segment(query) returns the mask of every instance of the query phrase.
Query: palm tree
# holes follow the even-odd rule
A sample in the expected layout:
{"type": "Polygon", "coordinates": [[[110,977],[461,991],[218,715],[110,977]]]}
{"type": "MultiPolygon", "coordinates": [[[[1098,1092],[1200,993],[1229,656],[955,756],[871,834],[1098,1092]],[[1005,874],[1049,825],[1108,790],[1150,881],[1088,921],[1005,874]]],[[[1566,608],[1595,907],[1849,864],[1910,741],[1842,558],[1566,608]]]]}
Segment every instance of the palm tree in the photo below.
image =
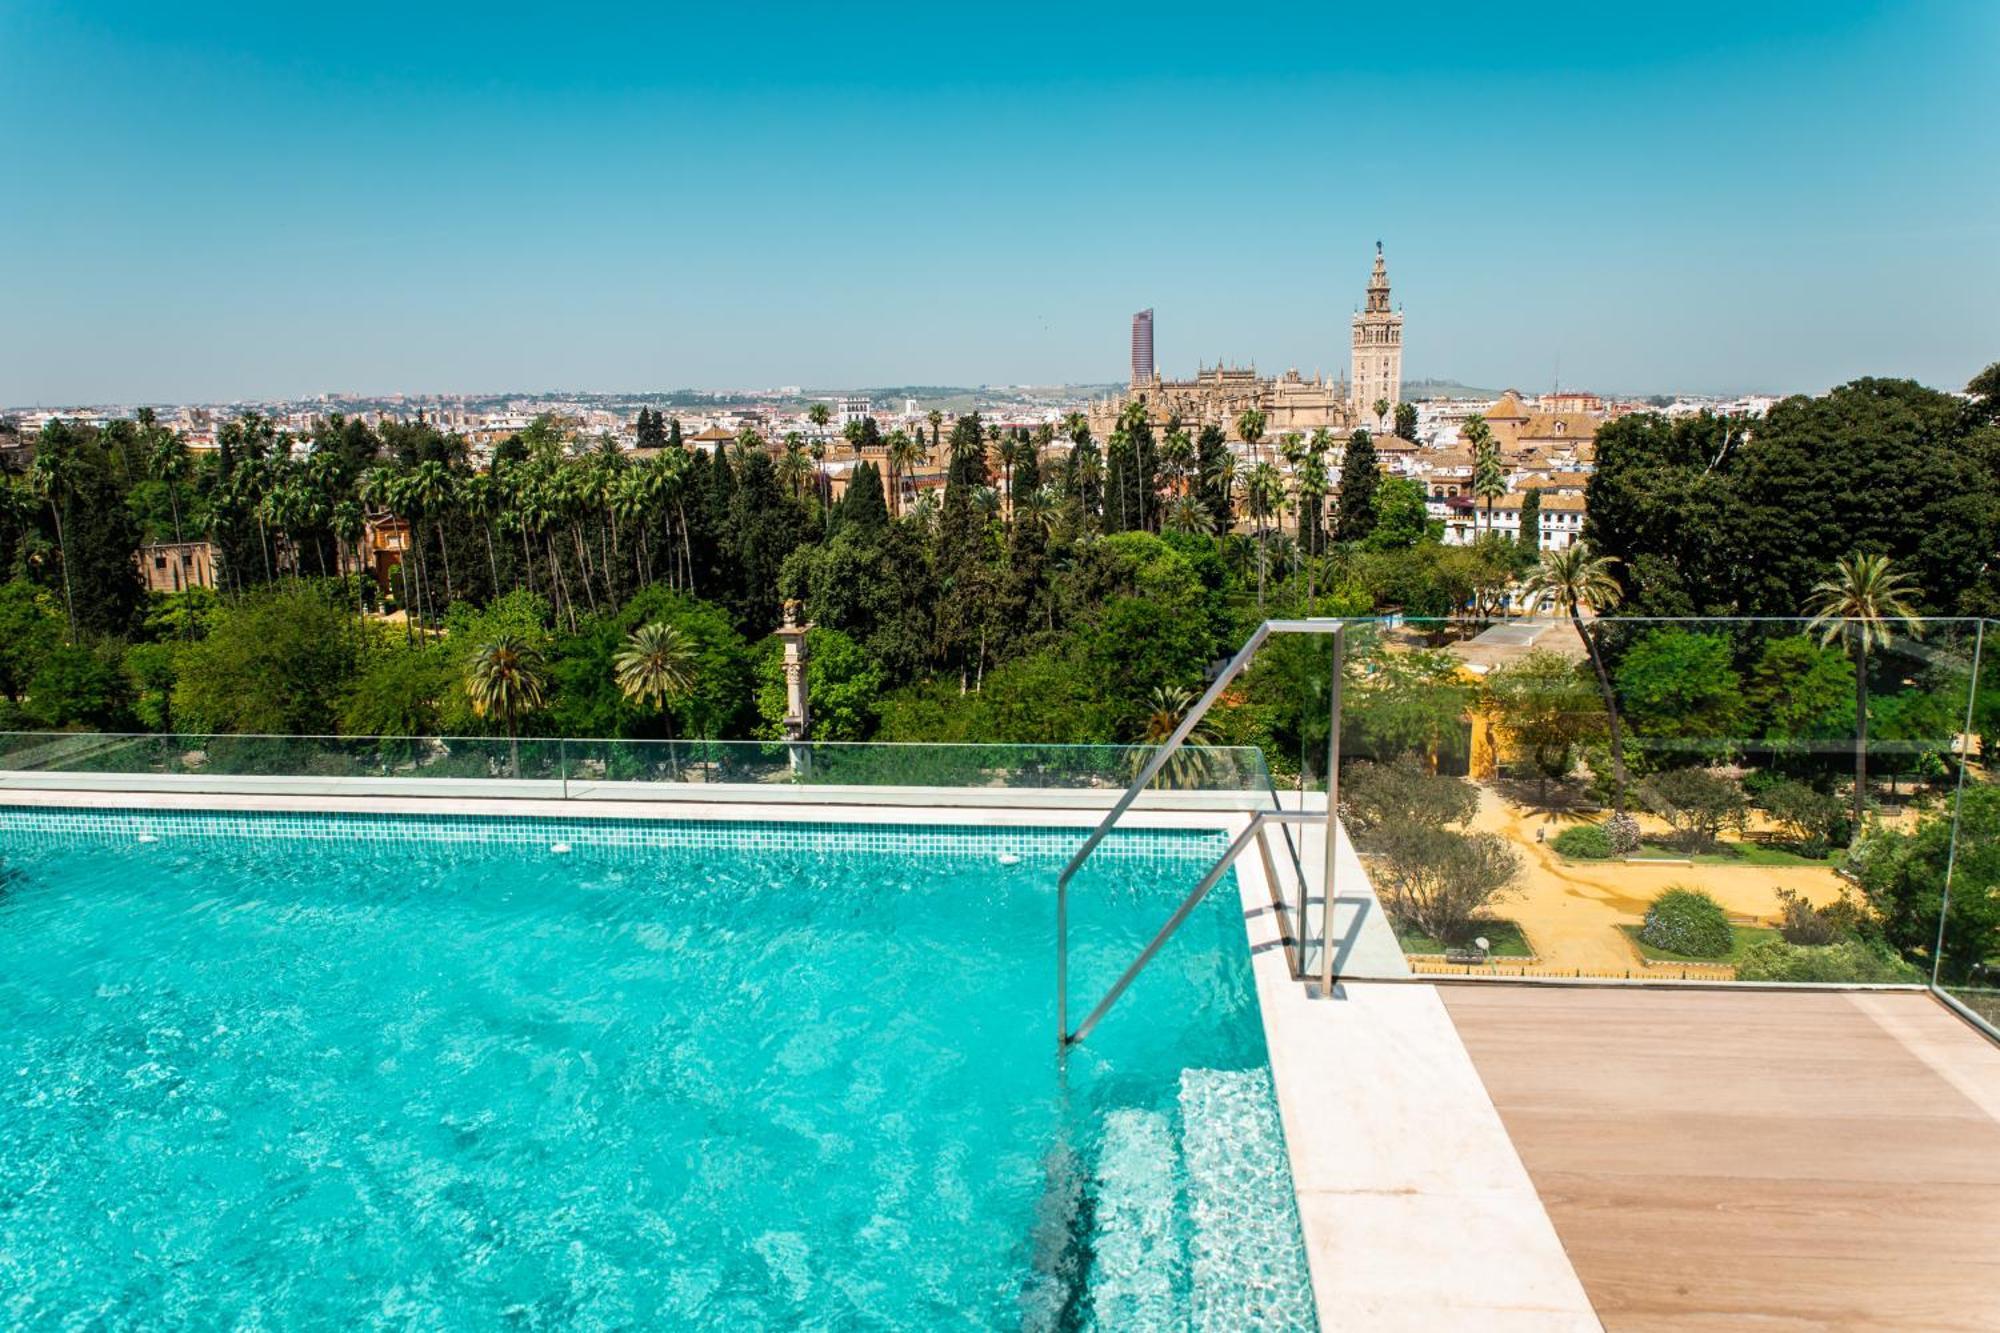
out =
{"type": "Polygon", "coordinates": [[[357,603],[357,617],[361,616],[365,610],[361,581],[367,575],[361,547],[366,533],[366,521],[365,512],[360,504],[351,500],[342,500],[333,506],[330,519],[335,540],[352,553],[353,562],[358,572],[356,581],[357,603]]]}
{"type": "Polygon", "coordinates": [[[1257,458],[1257,447],[1263,436],[1266,426],[1266,414],[1262,411],[1254,408],[1245,411],[1239,415],[1235,423],[1238,435],[1250,449],[1253,458],[1257,458]]]}
{"type": "Polygon", "coordinates": [[[444,513],[453,500],[456,489],[454,479],[444,463],[431,459],[419,464],[408,477],[409,499],[419,520],[425,517],[431,518],[444,569],[447,605],[454,599],[453,579],[444,531],[444,513]]]}
{"type": "Polygon", "coordinates": [[[1377,429],[1379,433],[1382,429],[1391,406],[1390,402],[1385,398],[1378,398],[1372,405],[1378,424],[1377,429]]]}
{"type": "Polygon", "coordinates": [[[685,694],[692,688],[696,670],[696,658],[692,646],[674,626],[661,622],[652,622],[635,629],[614,659],[617,684],[626,698],[638,706],[662,709],[669,698],[685,694]]]}
{"type": "Polygon", "coordinates": [[[608,499],[610,513],[617,524],[634,529],[638,537],[633,555],[635,576],[640,586],[651,581],[649,536],[647,520],[653,508],[655,491],[651,480],[653,465],[646,463],[635,469],[620,473],[612,483],[608,499]]]}
{"type": "Polygon", "coordinates": [[[1190,492],[1183,492],[1169,501],[1162,524],[1167,531],[1189,535],[1213,536],[1215,525],[1214,517],[1199,497],[1190,492]]]}
{"type": "Polygon", "coordinates": [[[1163,482],[1168,492],[1177,494],[1189,489],[1188,480],[1194,468],[1195,450],[1192,438],[1185,429],[1175,426],[1168,429],[1163,436],[1159,454],[1163,482]]]}
{"type": "Polygon", "coordinates": [[[814,470],[802,437],[794,432],[787,435],[776,470],[779,485],[792,491],[795,499],[802,501],[806,480],[813,475],[814,470]]]}
{"type": "Polygon", "coordinates": [[[1258,551],[1258,604],[1260,616],[1264,608],[1266,575],[1268,559],[1266,520],[1279,513],[1284,491],[1282,478],[1274,464],[1259,460],[1243,475],[1242,484],[1246,511],[1255,522],[1258,551]]]}
{"type": "Polygon", "coordinates": [[[1614,782],[1614,818],[1623,817],[1627,777],[1623,756],[1619,713],[1608,672],[1594,637],[1586,629],[1580,616],[1584,609],[1600,615],[1616,607],[1622,599],[1622,589],[1612,572],[1613,559],[1594,555],[1587,543],[1577,542],[1563,549],[1545,552],[1524,583],[1524,594],[1534,606],[1545,600],[1552,602],[1558,612],[1567,615],[1590,656],[1607,714],[1614,782]]]}
{"type": "Polygon", "coordinates": [[[465,666],[464,683],[473,712],[478,717],[500,719],[506,726],[510,744],[510,769],[512,777],[519,779],[518,721],[545,706],[548,681],[547,665],[538,647],[517,635],[505,633],[475,647],[465,666]]]}
{"type": "Polygon", "coordinates": [[[493,531],[502,503],[500,483],[491,472],[474,474],[465,478],[460,487],[459,500],[465,515],[481,529],[489,555],[489,571],[492,582],[491,596],[499,596],[500,590],[493,531]]]}
{"type": "Polygon", "coordinates": [[[1886,556],[1858,552],[1836,561],[1834,575],[1813,586],[1808,607],[1815,613],[1808,629],[1820,630],[1823,645],[1841,637],[1851,642],[1855,663],[1856,716],[1855,775],[1852,822],[1858,836],[1866,808],[1867,680],[1870,647],[1888,647],[1893,629],[1899,626],[1915,638],[1923,631],[1909,600],[1916,592],[1886,556]]]}
{"type": "MultiPolygon", "coordinates": [[[[1166,743],[1196,700],[1196,692],[1184,686],[1158,685],[1150,693],[1144,725],[1144,746],[1157,747],[1166,743]]],[[[1212,745],[1216,736],[1212,724],[1205,718],[1190,731],[1183,744],[1169,759],[1155,780],[1155,785],[1166,788],[1190,788],[1199,786],[1207,775],[1208,757],[1188,747],[1212,745]]],[[[1129,763],[1135,775],[1151,757],[1143,749],[1131,755],[1129,763]]]]}
{"type": "Polygon", "coordinates": [[[1024,492],[1016,502],[1016,522],[1027,530],[1046,537],[1052,526],[1059,511],[1052,487],[1046,485],[1024,492]]]}
{"type": "Polygon", "coordinates": [[[926,419],[931,429],[930,451],[934,455],[939,448],[941,437],[941,426],[945,416],[940,409],[932,409],[927,414],[926,419]]]}
{"type": "Polygon", "coordinates": [[[70,559],[66,541],[63,518],[73,484],[73,470],[69,450],[67,444],[58,449],[40,448],[29,472],[29,483],[35,494],[49,505],[56,531],[57,554],[62,573],[69,642],[76,642],[76,622],[70,572],[70,559]]]}
{"type": "Polygon", "coordinates": [[[1474,497],[1485,501],[1486,533],[1491,536],[1493,529],[1493,505],[1495,500],[1505,495],[1507,491],[1505,476],[1498,454],[1497,446],[1489,439],[1481,444],[1475,456],[1472,490],[1474,497]]]}
{"type": "Polygon", "coordinates": [[[812,460],[816,477],[815,481],[817,498],[823,510],[830,505],[830,486],[825,469],[825,459],[828,451],[826,441],[816,437],[808,444],[808,452],[812,460]]]}
{"type": "Polygon", "coordinates": [[[928,453],[923,443],[900,429],[891,434],[887,442],[886,459],[890,469],[895,495],[896,516],[901,517],[907,508],[907,489],[914,489],[914,470],[923,463],[928,453]]]}
{"type": "Polygon", "coordinates": [[[910,508],[910,517],[914,519],[919,529],[928,533],[934,532],[940,518],[940,509],[934,493],[924,492],[917,495],[910,508]]]}
{"type": "Polygon", "coordinates": [[[1307,574],[1307,615],[1312,616],[1316,597],[1317,558],[1323,552],[1326,499],[1330,488],[1328,472],[1323,453],[1324,447],[1316,431],[1314,440],[1296,473],[1296,488],[1298,500],[1296,526],[1301,534],[1307,574]],[[1314,517],[1314,526],[1309,535],[1304,528],[1304,518],[1308,513],[1314,517]]]}
{"type": "Polygon", "coordinates": [[[149,463],[154,476],[166,486],[169,496],[175,530],[176,545],[184,544],[178,493],[192,471],[190,455],[184,441],[177,432],[163,431],[149,458],[149,463]]]}

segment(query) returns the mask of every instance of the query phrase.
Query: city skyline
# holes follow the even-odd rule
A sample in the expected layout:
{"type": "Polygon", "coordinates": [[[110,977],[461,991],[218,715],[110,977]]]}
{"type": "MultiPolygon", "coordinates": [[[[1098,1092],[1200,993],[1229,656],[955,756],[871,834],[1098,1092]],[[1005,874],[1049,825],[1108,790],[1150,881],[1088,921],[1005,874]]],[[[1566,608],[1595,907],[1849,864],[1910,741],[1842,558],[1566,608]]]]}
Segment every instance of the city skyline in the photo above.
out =
{"type": "Polygon", "coordinates": [[[1242,30],[1282,27],[1296,62],[1218,61],[1193,11],[1021,13],[1016,23],[773,9],[757,29],[715,13],[620,14],[586,30],[473,10],[357,7],[329,26],[274,13],[24,3],[0,11],[15,74],[0,92],[0,175],[13,184],[0,223],[0,278],[13,316],[0,325],[0,400],[15,404],[300,398],[343,385],[374,394],[478,392],[510,385],[621,392],[653,385],[1099,384],[1128,377],[1132,312],[1158,310],[1156,364],[1174,374],[1215,362],[1340,373],[1373,242],[1386,239],[1412,324],[1406,373],[1488,387],[1574,385],[1608,393],[1818,392],[1860,373],[1895,373],[1953,389],[1991,358],[2000,264],[2000,181],[1968,167],[2000,152],[2000,101],[1979,63],[2000,37],[2000,17],[1978,5],[1695,7],[1610,21],[1579,7],[1494,16],[1469,5],[1424,17],[1245,14],[1242,30]]]}

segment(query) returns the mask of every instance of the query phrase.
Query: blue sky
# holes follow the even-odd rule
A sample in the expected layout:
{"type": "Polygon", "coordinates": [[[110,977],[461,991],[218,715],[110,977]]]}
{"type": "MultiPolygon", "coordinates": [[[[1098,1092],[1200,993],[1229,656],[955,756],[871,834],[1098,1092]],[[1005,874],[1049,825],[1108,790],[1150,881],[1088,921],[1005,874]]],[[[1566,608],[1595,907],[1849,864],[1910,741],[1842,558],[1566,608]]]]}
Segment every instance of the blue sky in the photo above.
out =
{"type": "Polygon", "coordinates": [[[0,2],[0,403],[217,399],[316,392],[1090,381],[1124,376],[1129,313],[1155,306],[1162,369],[1185,373],[1200,359],[1338,370],[1377,238],[1408,319],[1406,373],[1525,388],[1817,390],[1860,373],[1905,374],[1951,388],[2000,354],[2000,11],[1995,3],[1578,5],[784,6],[352,4],[330,7],[0,2]]]}

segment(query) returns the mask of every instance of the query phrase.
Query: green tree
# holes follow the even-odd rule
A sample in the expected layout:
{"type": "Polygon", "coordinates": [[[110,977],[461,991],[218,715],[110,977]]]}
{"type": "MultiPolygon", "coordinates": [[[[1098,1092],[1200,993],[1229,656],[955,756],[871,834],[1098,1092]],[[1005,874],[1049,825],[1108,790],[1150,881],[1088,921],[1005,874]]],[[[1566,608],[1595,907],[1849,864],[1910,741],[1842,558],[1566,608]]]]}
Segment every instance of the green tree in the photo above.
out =
{"type": "Polygon", "coordinates": [[[1488,436],[1479,441],[1475,451],[1473,476],[1471,489],[1473,496],[1485,503],[1485,531],[1490,535],[1493,531],[1493,504],[1507,493],[1505,473],[1500,457],[1497,443],[1488,436]]]}
{"type": "Polygon", "coordinates": [[[1523,494],[1520,512],[1518,542],[1522,550],[1532,556],[1538,557],[1541,550],[1541,523],[1540,519],[1541,495],[1539,488],[1530,487],[1523,494]]]}
{"type": "Polygon", "coordinates": [[[519,722],[546,706],[548,681],[547,664],[538,646],[532,640],[506,633],[476,645],[465,663],[465,690],[475,715],[503,723],[509,739],[510,771],[514,778],[520,777],[518,736],[519,722]]]}
{"type": "Polygon", "coordinates": [[[1423,488],[1416,480],[1403,477],[1389,477],[1381,480],[1376,493],[1376,524],[1365,539],[1366,546],[1373,551],[1404,550],[1435,538],[1434,525],[1428,516],[1423,488]]]}
{"type": "Polygon", "coordinates": [[[1415,442],[1418,426],[1418,413],[1414,404],[1406,402],[1398,402],[1394,409],[1394,433],[1400,438],[1415,442]]]}
{"type": "Polygon", "coordinates": [[[1342,542],[1356,542],[1366,539],[1374,530],[1378,521],[1377,496],[1381,481],[1378,455],[1368,431],[1356,429],[1344,451],[1341,463],[1335,537],[1342,542]]]}
{"type": "Polygon", "coordinates": [[[1621,706],[1635,733],[1659,741],[1676,742],[1664,748],[1670,758],[1720,752],[1740,735],[1745,707],[1740,677],[1733,667],[1733,646],[1726,636],[1667,627],[1649,630],[1632,645],[1618,665],[1616,678],[1621,706]]]}
{"type": "Polygon", "coordinates": [[[453,681],[448,653],[436,644],[411,645],[392,641],[379,644],[344,694],[340,706],[339,730],[346,735],[408,738],[436,736],[440,733],[442,708],[453,681]]]}
{"type": "Polygon", "coordinates": [[[1886,941],[1905,957],[1934,965],[1939,983],[1959,986],[1971,980],[1978,968],[2000,954],[2000,787],[1979,783],[1965,787],[1954,818],[1950,809],[1922,818],[1911,833],[1879,828],[1863,833],[1847,857],[1886,941]]]}
{"type": "Polygon", "coordinates": [[[1816,643],[1809,635],[1795,634],[1769,639],[1763,644],[1749,674],[1745,697],[1751,714],[1759,720],[1755,730],[1781,754],[1808,754],[1811,742],[1849,735],[1854,727],[1854,671],[1851,662],[1839,650],[1816,643]]]}
{"type": "Polygon", "coordinates": [[[1520,874],[1522,858],[1499,834],[1464,833],[1442,828],[1407,826],[1387,831],[1375,869],[1374,882],[1382,891],[1383,909],[1403,932],[1419,932],[1454,948],[1470,944],[1486,911],[1507,896],[1520,874]]]}
{"type": "Polygon", "coordinates": [[[29,683],[49,653],[64,640],[63,614],[48,592],[23,579],[17,578],[0,586],[0,692],[16,704],[25,697],[29,683]]]}
{"type": "Polygon", "coordinates": [[[838,511],[840,527],[851,526],[866,532],[878,532],[887,526],[889,517],[883,494],[879,470],[872,462],[864,461],[856,466],[838,511]]]}
{"type": "Polygon", "coordinates": [[[1962,399],[1905,381],[1864,378],[1822,396],[1786,398],[1755,424],[1710,416],[1677,420],[1639,413],[1606,424],[1599,432],[1584,534],[1606,555],[1619,560],[1636,581],[1630,605],[1646,614],[1798,614],[1832,561],[1855,548],[1884,555],[1913,578],[1912,604],[1924,610],[1957,609],[1985,587],[1992,553],[2000,541],[2000,473],[1979,443],[1984,425],[1962,399]]]}
{"type": "Polygon", "coordinates": [[[124,650],[122,663],[133,713],[141,725],[152,731],[167,732],[173,731],[172,696],[178,672],[178,646],[167,642],[132,643],[124,650]]]}
{"type": "Polygon", "coordinates": [[[1593,552],[1586,542],[1576,542],[1561,550],[1545,552],[1540,563],[1524,583],[1524,594],[1532,606],[1550,602],[1559,614],[1566,614],[1586,649],[1598,682],[1608,724],[1614,788],[1613,793],[1614,818],[1624,816],[1627,778],[1617,700],[1600,647],[1583,623],[1582,614],[1585,610],[1601,615],[1615,608],[1622,598],[1622,589],[1611,571],[1612,561],[1593,552]]]}
{"type": "Polygon", "coordinates": [[[317,583],[276,584],[250,592],[215,613],[206,636],[183,647],[173,698],[173,711],[180,726],[197,733],[326,735],[336,731],[342,701],[362,667],[367,635],[349,611],[339,588],[317,583]]]}
{"type": "Polygon", "coordinates": [[[1408,828],[1439,829],[1468,822],[1478,810],[1479,790],[1461,778],[1434,773],[1424,761],[1409,753],[1387,763],[1358,760],[1343,766],[1342,802],[1345,822],[1360,847],[1372,851],[1380,849],[1396,830],[1408,828]]]}
{"type": "Polygon", "coordinates": [[[1236,419],[1235,426],[1238,435],[1250,450],[1253,460],[1258,458],[1258,447],[1265,433],[1267,422],[1266,414],[1262,411],[1254,408],[1243,411],[1236,419]]]}
{"type": "Polygon", "coordinates": [[[26,711],[39,725],[50,728],[119,729],[129,714],[129,688],[115,643],[104,641],[93,644],[57,644],[44,656],[28,686],[26,711]]]}
{"type": "Polygon", "coordinates": [[[1541,797],[1546,802],[1548,781],[1565,777],[1574,766],[1577,748],[1602,732],[1605,718],[1592,686],[1575,662],[1550,649],[1533,649],[1517,661],[1493,670],[1485,681],[1493,724],[1501,735],[1528,758],[1538,777],[1541,797]]]}
{"type": "Polygon", "coordinates": [[[1857,552],[1835,562],[1835,574],[1814,585],[1809,605],[1814,618],[1810,627],[1820,633],[1823,645],[1840,638],[1853,651],[1855,688],[1855,726],[1853,818],[1856,830],[1862,826],[1867,800],[1868,674],[1870,648],[1888,646],[1898,626],[1914,637],[1923,632],[1912,608],[1914,591],[1886,556],[1857,552]]]}
{"type": "MultiPolygon", "coordinates": [[[[865,741],[873,732],[886,678],[882,667],[856,640],[836,630],[816,626],[807,633],[808,656],[806,682],[811,718],[810,740],[819,741],[865,741]]],[[[758,733],[769,740],[783,738],[782,724],[788,708],[781,642],[773,635],[760,647],[756,667],[757,706],[761,723],[758,733]]]]}
{"type": "Polygon", "coordinates": [[[1680,768],[1654,774],[1643,784],[1643,794],[1649,806],[1675,830],[1684,849],[1697,854],[1712,849],[1723,829],[1744,829],[1749,805],[1739,782],[1701,768],[1680,768]]]}
{"type": "Polygon", "coordinates": [[[662,709],[670,698],[686,694],[694,684],[695,656],[693,649],[673,625],[662,622],[650,622],[634,629],[614,660],[617,684],[626,698],[642,708],[662,709]]]}
{"type": "Polygon", "coordinates": [[[1845,820],[1845,809],[1837,797],[1819,791],[1801,782],[1787,781],[1776,784],[1763,793],[1761,801],[1774,823],[1787,834],[1803,855],[1818,858],[1827,853],[1845,820]]]}

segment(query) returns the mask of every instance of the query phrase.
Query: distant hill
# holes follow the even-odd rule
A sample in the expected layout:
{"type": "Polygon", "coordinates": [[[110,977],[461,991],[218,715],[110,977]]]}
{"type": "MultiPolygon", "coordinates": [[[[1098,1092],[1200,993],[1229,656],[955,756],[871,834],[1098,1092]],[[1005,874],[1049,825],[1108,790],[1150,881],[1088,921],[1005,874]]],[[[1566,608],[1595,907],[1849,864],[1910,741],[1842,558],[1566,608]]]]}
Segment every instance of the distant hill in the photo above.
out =
{"type": "Polygon", "coordinates": [[[1402,387],[1404,400],[1418,400],[1430,398],[1487,400],[1498,398],[1504,390],[1469,386],[1451,379],[1419,379],[1404,381],[1402,387]]]}

